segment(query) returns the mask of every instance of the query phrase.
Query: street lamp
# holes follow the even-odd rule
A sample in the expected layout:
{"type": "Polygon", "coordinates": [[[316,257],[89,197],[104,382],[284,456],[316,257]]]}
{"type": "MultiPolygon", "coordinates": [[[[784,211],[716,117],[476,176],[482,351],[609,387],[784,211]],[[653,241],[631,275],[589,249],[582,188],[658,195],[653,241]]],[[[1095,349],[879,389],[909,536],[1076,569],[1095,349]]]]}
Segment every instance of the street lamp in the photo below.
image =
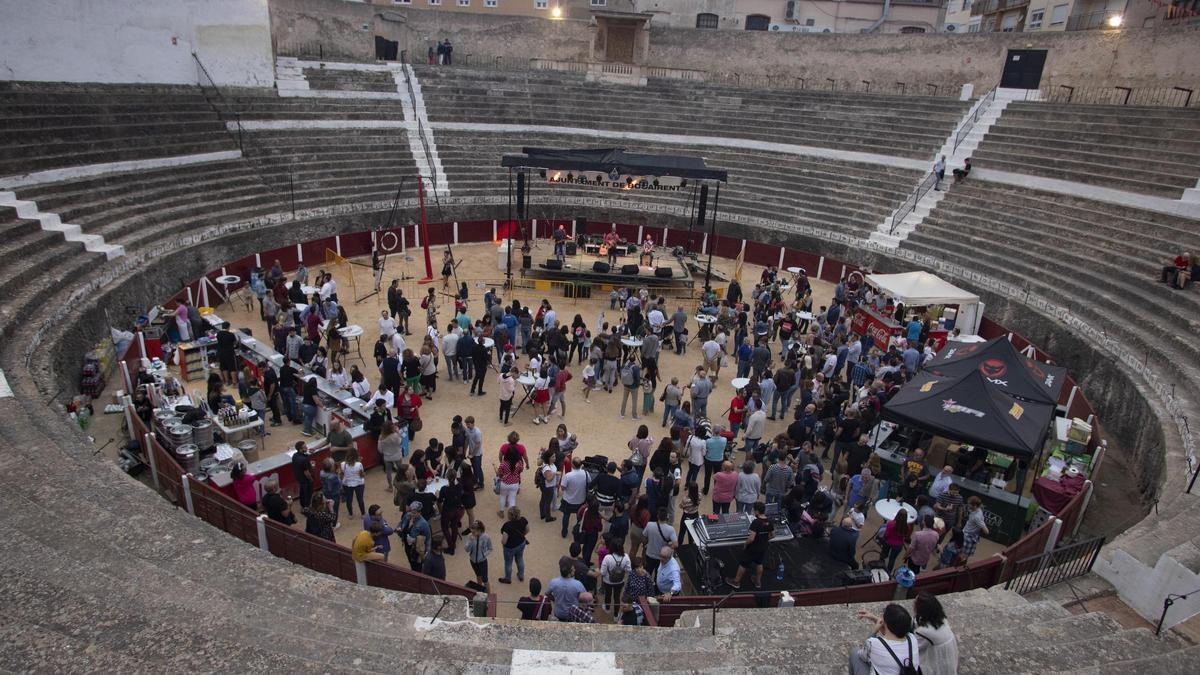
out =
{"type": "Polygon", "coordinates": [[[552,18],[557,19],[562,19],[562,11],[561,6],[555,5],[551,10],[551,14],[552,18]]]}
{"type": "Polygon", "coordinates": [[[1107,19],[1107,23],[1109,27],[1113,28],[1117,28],[1121,27],[1124,18],[1120,15],[1112,15],[1107,19]]]}

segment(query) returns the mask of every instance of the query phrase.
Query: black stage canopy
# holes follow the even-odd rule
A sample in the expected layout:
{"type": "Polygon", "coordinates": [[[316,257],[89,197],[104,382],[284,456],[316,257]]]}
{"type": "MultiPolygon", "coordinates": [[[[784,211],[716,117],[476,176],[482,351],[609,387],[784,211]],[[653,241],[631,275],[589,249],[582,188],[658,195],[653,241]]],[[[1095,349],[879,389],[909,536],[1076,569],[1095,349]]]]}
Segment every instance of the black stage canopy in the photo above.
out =
{"type": "Polygon", "coordinates": [[[708,167],[702,157],[675,155],[655,155],[627,152],[623,148],[562,149],[523,147],[521,155],[503,155],[502,166],[512,168],[539,168],[572,171],[600,172],[615,177],[623,175],[636,176],[668,176],[688,179],[711,180],[728,182],[728,171],[708,167]]]}
{"type": "Polygon", "coordinates": [[[977,368],[959,377],[949,377],[926,371],[921,372],[884,405],[882,412],[883,419],[1021,458],[1032,458],[1039,452],[1055,409],[1055,404],[1017,399],[991,383],[977,368]]]}
{"type": "Polygon", "coordinates": [[[1066,378],[1066,368],[1037,362],[1018,352],[1006,337],[1001,336],[984,343],[965,344],[950,342],[923,368],[948,378],[957,378],[976,370],[993,384],[1009,394],[1030,401],[1035,401],[1057,405],[1060,393],[1066,378]]]}

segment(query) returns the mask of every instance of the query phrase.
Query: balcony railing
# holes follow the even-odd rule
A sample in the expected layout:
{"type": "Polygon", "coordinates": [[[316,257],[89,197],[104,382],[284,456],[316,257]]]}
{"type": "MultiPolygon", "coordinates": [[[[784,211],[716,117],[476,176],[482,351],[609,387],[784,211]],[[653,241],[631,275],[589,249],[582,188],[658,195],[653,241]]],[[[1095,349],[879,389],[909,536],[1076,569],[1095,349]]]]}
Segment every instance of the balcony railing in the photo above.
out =
{"type": "Polygon", "coordinates": [[[1115,16],[1118,20],[1122,18],[1122,13],[1118,11],[1113,11],[1102,10],[1068,17],[1065,31],[1075,31],[1109,29],[1114,29],[1120,27],[1119,21],[1116,26],[1110,25],[1110,20],[1115,16]]]}
{"type": "Polygon", "coordinates": [[[975,2],[971,7],[971,16],[978,16],[1014,9],[1029,5],[1029,0],[986,0],[983,2],[975,2]]]}

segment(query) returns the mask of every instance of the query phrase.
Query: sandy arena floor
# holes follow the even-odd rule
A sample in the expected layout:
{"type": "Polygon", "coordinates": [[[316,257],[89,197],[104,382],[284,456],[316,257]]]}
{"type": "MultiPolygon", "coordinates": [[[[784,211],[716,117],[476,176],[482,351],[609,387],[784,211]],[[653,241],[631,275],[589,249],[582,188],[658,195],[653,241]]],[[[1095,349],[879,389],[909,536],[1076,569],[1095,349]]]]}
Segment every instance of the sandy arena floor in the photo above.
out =
{"type": "MultiPolygon", "coordinates": [[[[474,516],[484,522],[496,548],[490,560],[491,590],[499,597],[499,617],[518,617],[514,602],[528,591],[526,584],[517,582],[514,570],[512,586],[495,582],[504,572],[499,540],[498,498],[490,489],[491,470],[508,430],[516,430],[531,454],[545,447],[560,421],[579,437],[581,457],[599,453],[619,462],[630,454],[625,444],[644,420],[657,441],[666,430],[660,427],[662,408],[655,395],[655,411],[641,421],[619,417],[620,393],[591,392],[590,402],[583,400],[581,367],[570,367],[575,378],[569,387],[565,417],[551,416],[551,425],[535,425],[528,405],[514,417],[512,427],[503,427],[498,420],[497,388],[489,377],[486,397],[468,397],[468,384],[448,381],[443,362],[435,395],[422,406],[423,428],[413,440],[412,448],[424,447],[431,436],[448,441],[451,418],[457,414],[475,416],[487,447],[483,465],[490,485],[480,492],[474,516]]],[[[362,352],[367,364],[360,366],[374,388],[379,378],[370,352],[378,335],[377,320],[387,301],[385,292],[356,303],[352,299],[366,295],[373,286],[368,260],[357,260],[365,265],[340,266],[310,265],[310,280],[320,268],[332,271],[351,322],[364,328],[362,352]],[[357,291],[351,288],[351,272],[357,291]]],[[[560,523],[543,523],[538,517],[538,494],[531,472],[527,474],[517,504],[530,522],[530,543],[525,552],[526,578],[537,577],[545,582],[557,575],[557,560],[567,553],[568,540],[560,537],[560,523]]],[[[470,293],[469,315],[479,316],[486,286],[502,284],[503,272],[497,269],[496,248],[491,244],[456,245],[454,252],[460,262],[456,280],[467,283],[470,293]]],[[[548,297],[561,322],[569,323],[578,312],[592,326],[599,316],[610,315],[607,293],[591,299],[573,300],[560,293],[518,288],[514,297],[522,303],[535,306],[548,297]]],[[[686,383],[700,360],[698,344],[692,344],[684,356],[664,351],[660,357],[660,387],[673,376],[686,383]]],[[[395,526],[400,518],[380,467],[367,471],[366,504],[382,504],[389,524],[395,526]]],[[[236,302],[217,309],[235,328],[250,327],[261,338],[265,328],[257,313],[236,302]]],[[[272,428],[262,457],[282,452],[302,438],[299,426],[284,421],[284,426],[272,428]]],[[[384,286],[403,272],[416,279],[424,275],[421,252],[410,249],[411,263],[393,255],[386,264],[384,286]]],[[[461,545],[456,555],[447,557],[447,579],[461,584],[474,577],[461,545]]],[[[91,429],[99,444],[120,434],[120,415],[97,416],[91,429]]],[[[710,403],[710,413],[723,411],[732,392],[730,371],[723,370],[710,403]]],[[[338,542],[349,547],[361,524],[360,514],[349,520],[343,511],[342,525],[336,532],[338,542]]],[[[815,305],[827,304],[833,293],[832,283],[814,281],[815,305]]],[[[761,266],[746,265],[742,275],[743,287],[748,291],[761,275],[761,266]]],[[[410,280],[401,284],[407,298],[421,298],[427,287],[410,280]]],[[[453,302],[444,297],[437,322],[441,329],[453,316],[453,302]]],[[[999,551],[1003,547],[984,539],[979,546],[977,558],[999,551]]],[[[768,422],[766,438],[784,431],[790,420],[768,422]]],[[[731,276],[734,261],[714,258],[714,267],[731,276]]],[[[403,548],[393,542],[392,561],[405,566],[403,548]]],[[[414,299],[411,329],[417,335],[420,309],[414,299]]],[[[863,531],[872,533],[881,521],[872,512],[863,531]]],[[[440,266],[440,251],[433,251],[435,274],[440,266]]],[[[303,519],[297,506],[298,528],[303,529],[303,519]]],[[[115,458],[115,443],[105,450],[115,458]]],[[[598,620],[608,620],[603,612],[597,612],[598,620]]],[[[359,363],[352,352],[349,364],[359,363]]],[[[688,327],[695,336],[694,321],[688,327]]],[[[685,578],[684,592],[691,590],[685,578]]]]}

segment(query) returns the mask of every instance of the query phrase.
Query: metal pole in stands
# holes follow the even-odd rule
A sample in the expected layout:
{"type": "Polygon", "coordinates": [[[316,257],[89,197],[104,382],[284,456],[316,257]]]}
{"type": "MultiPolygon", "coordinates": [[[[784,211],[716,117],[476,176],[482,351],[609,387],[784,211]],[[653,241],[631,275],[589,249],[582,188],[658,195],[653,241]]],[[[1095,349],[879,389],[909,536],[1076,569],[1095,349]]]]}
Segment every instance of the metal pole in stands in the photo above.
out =
{"type": "Polygon", "coordinates": [[[704,287],[706,292],[710,291],[711,269],[713,254],[713,250],[716,246],[715,233],[715,226],[719,201],[720,183],[717,182],[712,213],[710,229],[710,237],[711,241],[708,247],[708,258],[705,275],[705,282],[704,287]]]}
{"type": "Polygon", "coordinates": [[[420,229],[419,231],[424,253],[424,257],[426,272],[425,278],[417,283],[427,283],[433,280],[431,256],[429,246],[429,237],[426,216],[424,198],[423,176],[418,173],[418,196],[420,220],[420,229]]]}

